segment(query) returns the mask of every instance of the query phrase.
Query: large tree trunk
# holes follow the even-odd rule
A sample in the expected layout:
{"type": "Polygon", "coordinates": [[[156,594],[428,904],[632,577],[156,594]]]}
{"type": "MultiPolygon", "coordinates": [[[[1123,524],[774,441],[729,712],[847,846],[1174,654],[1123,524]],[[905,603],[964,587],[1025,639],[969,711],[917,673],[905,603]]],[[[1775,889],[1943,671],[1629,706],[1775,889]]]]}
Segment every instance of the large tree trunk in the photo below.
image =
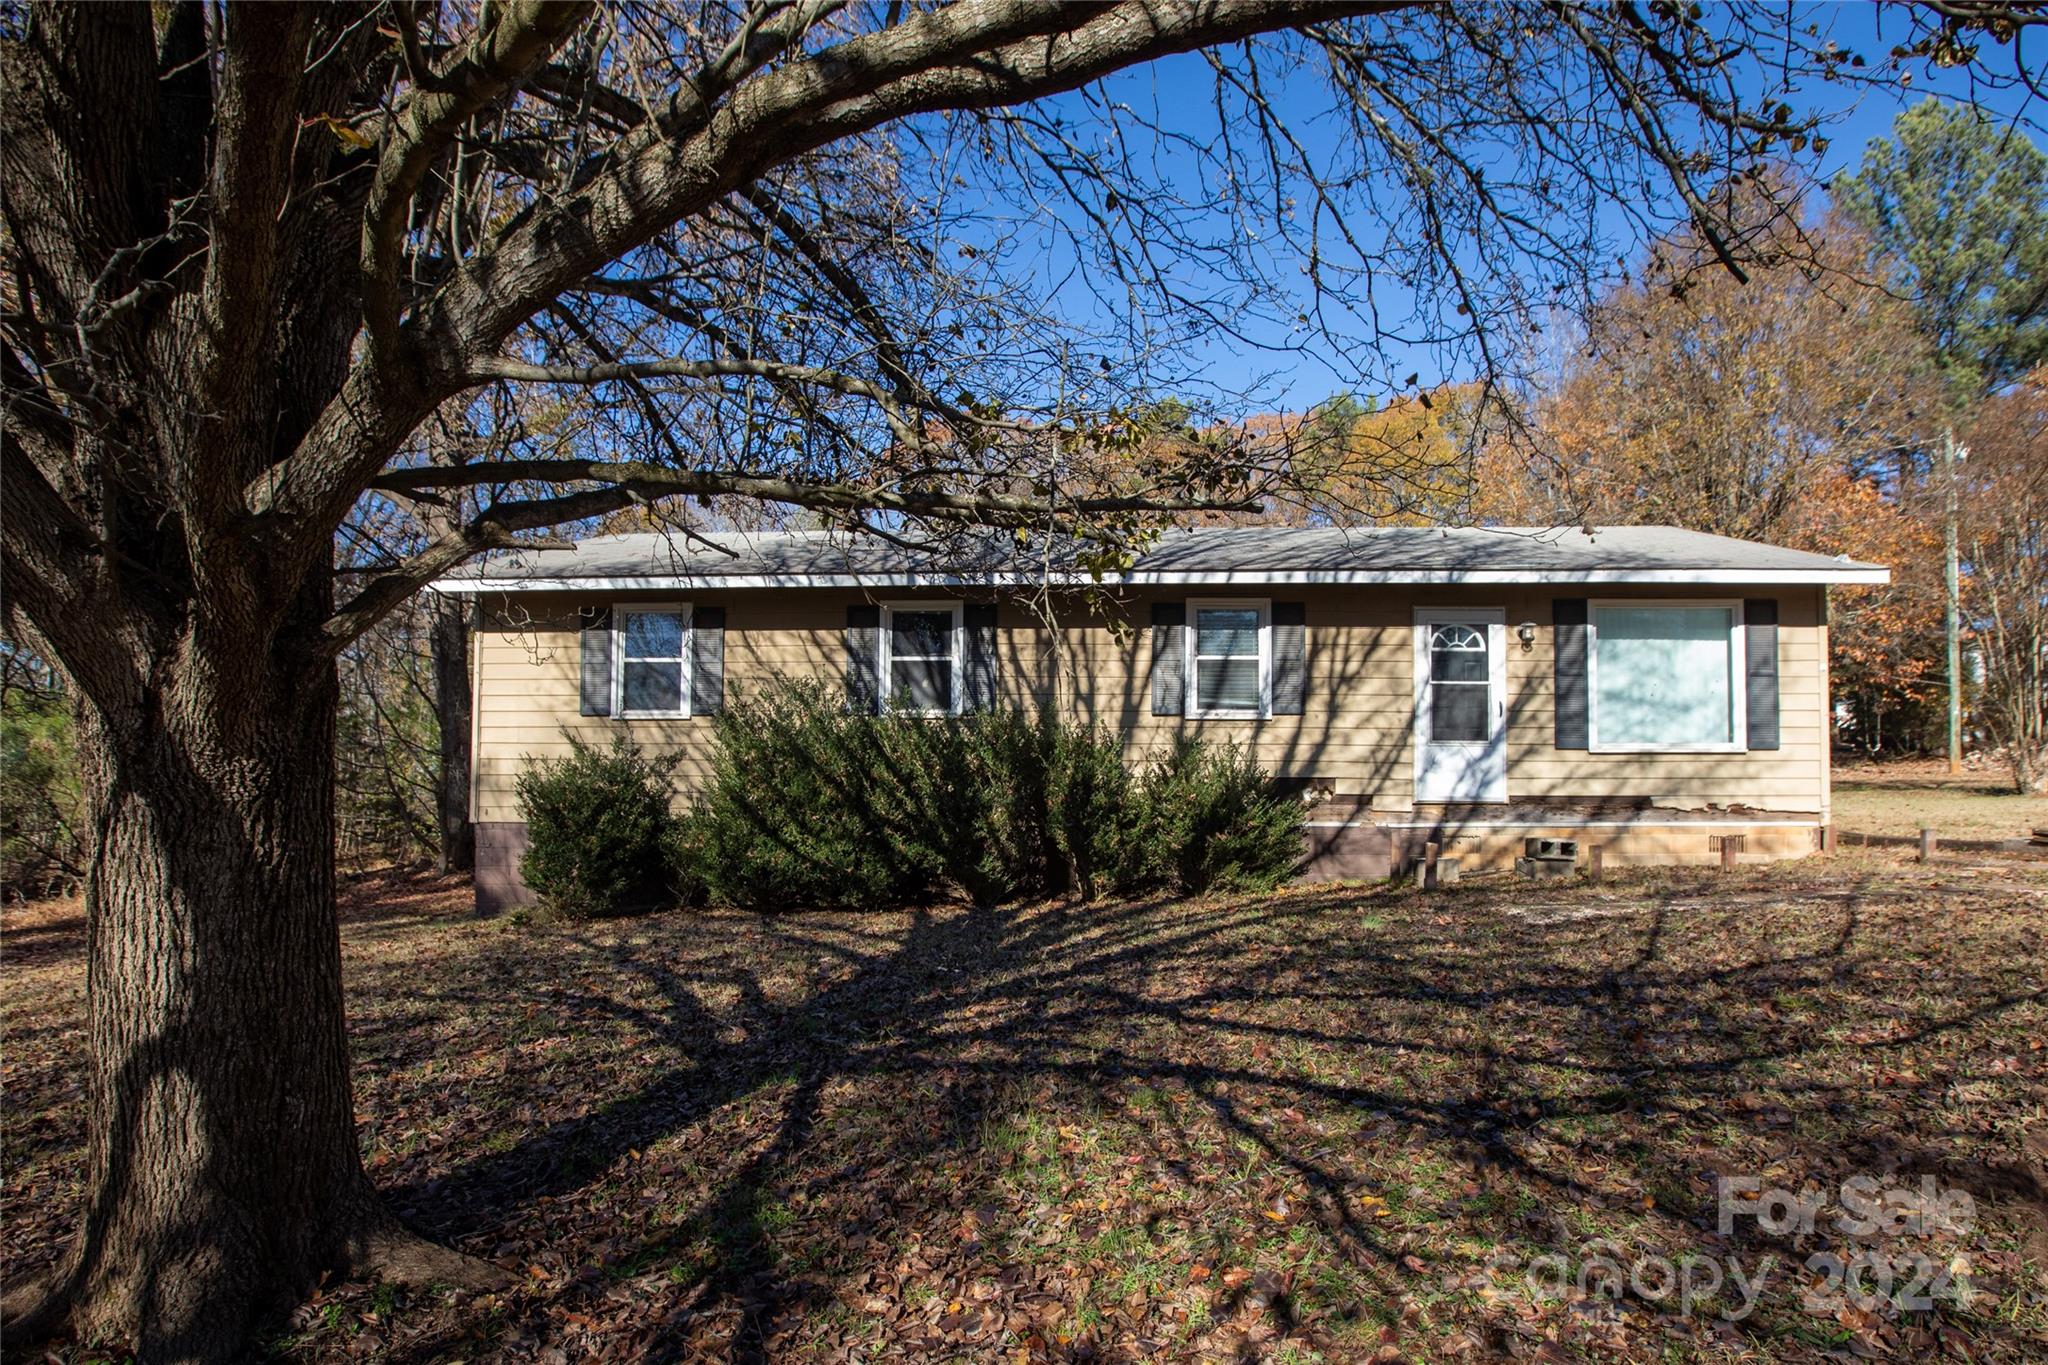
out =
{"type": "Polygon", "coordinates": [[[84,702],[81,735],[94,846],[87,886],[91,1202],[69,1261],[40,1304],[10,1326],[31,1334],[65,1320],[85,1336],[134,1343],[144,1360],[232,1360],[244,1357],[252,1329],[301,1298],[326,1271],[477,1284],[493,1278],[490,1268],[408,1237],[376,1199],[361,1166],[354,1133],[333,876],[334,669],[325,665],[217,674],[182,657],[155,671],[154,690],[117,716],[84,702]]]}
{"type": "Polygon", "coordinates": [[[214,1355],[206,1341],[243,1342],[255,1315],[336,1261],[334,1240],[370,1203],[353,1136],[332,871],[332,730],[335,694],[331,679],[281,700],[253,678],[237,687],[236,707],[264,714],[260,747],[236,745],[210,717],[219,701],[173,685],[141,714],[118,721],[87,714],[94,855],[87,892],[92,1110],[91,1187],[100,1193],[84,1230],[81,1290],[95,1320],[80,1327],[140,1333],[144,1347],[174,1357],[214,1355]]]}
{"type": "Polygon", "coordinates": [[[463,600],[430,593],[428,606],[433,615],[430,641],[434,678],[439,757],[438,785],[439,869],[444,873],[474,869],[474,834],[469,815],[471,772],[471,688],[467,611],[463,600]]]}

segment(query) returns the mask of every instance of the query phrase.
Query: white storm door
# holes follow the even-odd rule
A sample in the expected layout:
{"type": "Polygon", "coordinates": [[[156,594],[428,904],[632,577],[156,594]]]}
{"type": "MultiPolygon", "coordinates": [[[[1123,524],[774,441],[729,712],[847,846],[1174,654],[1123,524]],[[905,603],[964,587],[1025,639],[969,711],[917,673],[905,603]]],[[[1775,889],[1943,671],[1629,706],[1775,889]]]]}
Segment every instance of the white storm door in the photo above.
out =
{"type": "Polygon", "coordinates": [[[1506,802],[1504,610],[1495,609],[1420,608],[1415,612],[1415,797],[1418,802],[1506,802]]]}

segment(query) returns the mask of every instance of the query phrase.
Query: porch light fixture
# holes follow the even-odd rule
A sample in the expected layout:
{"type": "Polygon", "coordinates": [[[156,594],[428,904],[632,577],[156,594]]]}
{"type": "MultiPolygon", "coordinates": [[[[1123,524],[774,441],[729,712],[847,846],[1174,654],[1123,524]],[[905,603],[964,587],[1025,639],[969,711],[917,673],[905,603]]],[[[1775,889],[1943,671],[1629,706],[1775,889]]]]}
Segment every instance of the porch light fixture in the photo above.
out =
{"type": "Polygon", "coordinates": [[[1517,635],[1523,652],[1527,653],[1533,649],[1538,627],[1534,622],[1524,621],[1517,626],[1517,635]]]}

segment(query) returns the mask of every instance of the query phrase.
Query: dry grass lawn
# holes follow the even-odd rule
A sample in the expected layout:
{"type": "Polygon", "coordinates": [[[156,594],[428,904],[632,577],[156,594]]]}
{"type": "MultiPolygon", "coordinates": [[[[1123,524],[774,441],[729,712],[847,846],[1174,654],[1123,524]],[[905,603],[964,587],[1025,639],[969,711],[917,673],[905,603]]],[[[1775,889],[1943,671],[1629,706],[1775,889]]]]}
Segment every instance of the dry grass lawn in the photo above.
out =
{"type": "Polygon", "coordinates": [[[2008,771],[2001,767],[1982,767],[1951,777],[1942,759],[1836,766],[1833,784],[1834,823],[1840,831],[1897,837],[1916,835],[1922,827],[1933,827],[1942,837],[1978,840],[2024,839],[2037,826],[2048,826],[2048,798],[2016,794],[2008,771]]]}
{"type": "MultiPolygon", "coordinates": [[[[351,884],[344,931],[363,1150],[387,1197],[422,1228],[517,1271],[517,1290],[480,1298],[335,1284],[285,1328],[275,1350],[299,1360],[1486,1360],[2023,1360],[2048,1355],[2048,1227],[2040,1158],[2048,1112],[2048,865],[1991,858],[1912,863],[1861,853],[1783,867],[1622,877],[1596,888],[1487,881],[1442,892],[1319,888],[1260,898],[865,915],[680,913],[581,927],[473,920],[462,886],[379,878],[351,884]],[[1959,1290],[1928,1312],[1878,1297],[1809,1306],[1809,1258],[1856,1252],[1826,1212],[1813,1233],[1717,1227],[1718,1177],[1831,1192],[1852,1176],[1969,1194],[1967,1226],[1870,1243],[1888,1256],[1921,1251],[1959,1290]],[[1544,1293],[1604,1255],[1626,1265],[1741,1266],[1764,1286],[1747,1316],[1731,1283],[1682,1312],[1653,1273],[1609,1299],[1544,1293]]],[[[5,1257],[10,1277],[54,1257],[79,1202],[81,930],[75,905],[10,911],[5,925],[5,1257]]],[[[81,1343],[59,1344],[58,1360],[101,1358],[81,1343]]]]}

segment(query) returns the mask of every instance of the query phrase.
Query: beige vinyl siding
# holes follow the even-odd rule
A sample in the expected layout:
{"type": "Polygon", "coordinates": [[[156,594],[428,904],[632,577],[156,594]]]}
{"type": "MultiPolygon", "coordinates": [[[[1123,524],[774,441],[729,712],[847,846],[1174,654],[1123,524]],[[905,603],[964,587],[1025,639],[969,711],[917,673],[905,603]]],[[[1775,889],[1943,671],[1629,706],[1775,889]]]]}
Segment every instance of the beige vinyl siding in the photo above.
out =
{"type": "MultiPolygon", "coordinates": [[[[1558,595],[1673,598],[1673,589],[1282,588],[1256,593],[1195,589],[1125,594],[1108,605],[1127,627],[1119,631],[1076,596],[1059,602],[1057,633],[1013,600],[999,607],[999,687],[1008,704],[1034,708],[1057,695],[1064,710],[1123,734],[1134,761],[1164,751],[1180,734],[1238,739],[1274,772],[1368,799],[1379,811],[1413,809],[1413,613],[1417,606],[1501,607],[1507,620],[1510,798],[1639,798],[1683,808],[1743,805],[1780,812],[1820,813],[1826,788],[1825,638],[1820,589],[1746,590],[1779,599],[1781,750],[1731,754],[1598,754],[1553,748],[1550,601],[1558,595]],[[1191,597],[1304,601],[1307,615],[1308,683],[1304,715],[1255,720],[1196,719],[1150,713],[1151,602],[1191,597]],[[1524,654],[1514,628],[1524,620],[1539,624],[1535,648],[1524,654]]],[[[710,720],[625,720],[579,716],[577,605],[634,599],[526,593],[483,599],[477,654],[476,817],[486,821],[519,819],[513,785],[524,759],[563,753],[563,728],[599,744],[623,727],[647,746],[684,750],[678,781],[686,794],[702,780],[710,720]]],[[[835,688],[843,676],[845,607],[868,598],[842,590],[759,590],[689,595],[683,600],[727,609],[725,676],[729,702],[776,674],[824,676],[835,688]]],[[[873,601],[954,600],[934,592],[878,593],[873,601]]],[[[1734,597],[1739,590],[1707,589],[1700,597],[1734,597]]],[[[646,594],[645,600],[677,600],[677,594],[646,594]]]]}
{"type": "Polygon", "coordinates": [[[1376,805],[1412,805],[1409,730],[1412,713],[1412,662],[1403,613],[1383,592],[1337,589],[1284,589],[1261,594],[1215,590],[1133,595],[1126,608],[1134,629],[1122,640],[1103,626],[1081,626],[1064,631],[1078,715],[1123,733],[1134,761],[1167,751],[1178,736],[1227,737],[1249,746],[1260,762],[1276,773],[1326,784],[1345,793],[1372,793],[1376,805]],[[1190,596],[1206,600],[1302,601],[1306,604],[1308,669],[1303,714],[1255,720],[1157,716],[1151,711],[1151,603],[1156,600],[1184,600],[1190,596]]]}
{"type": "MultiPolygon", "coordinates": [[[[602,598],[525,594],[513,600],[485,598],[478,642],[477,752],[474,758],[477,819],[519,820],[514,783],[527,758],[557,757],[570,750],[563,731],[600,745],[622,730],[650,749],[685,753],[676,778],[685,794],[700,785],[713,722],[706,717],[624,720],[580,715],[580,639],[578,605],[633,601],[633,597],[602,598]]],[[[750,683],[779,673],[842,676],[845,594],[793,592],[713,595],[644,595],[644,599],[728,606],[724,673],[729,700],[750,683]]]]}

